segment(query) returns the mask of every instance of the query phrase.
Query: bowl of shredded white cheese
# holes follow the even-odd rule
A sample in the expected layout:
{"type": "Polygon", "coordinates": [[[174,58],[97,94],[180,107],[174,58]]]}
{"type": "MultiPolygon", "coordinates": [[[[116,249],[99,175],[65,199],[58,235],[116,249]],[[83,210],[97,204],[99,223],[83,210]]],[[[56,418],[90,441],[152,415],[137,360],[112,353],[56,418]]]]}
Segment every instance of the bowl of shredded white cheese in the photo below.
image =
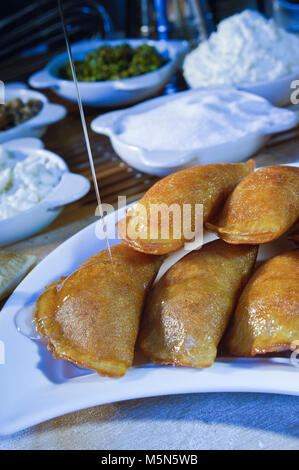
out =
{"type": "Polygon", "coordinates": [[[90,185],[88,180],[83,176],[71,173],[63,159],[51,152],[41,148],[42,144],[38,139],[25,138],[7,142],[0,146],[0,245],[6,245],[28,237],[40,231],[52,222],[60,213],[64,205],[80,198],[88,192],[90,185]]]}
{"type": "Polygon", "coordinates": [[[257,11],[246,10],[239,14],[236,14],[220,22],[216,32],[211,34],[209,39],[199,44],[197,48],[190,52],[185,58],[183,65],[183,72],[185,80],[191,88],[196,88],[214,86],[233,86],[263,96],[276,105],[283,105],[290,102],[291,84],[299,75],[299,37],[280,28],[273,19],[267,19],[257,11]]]}

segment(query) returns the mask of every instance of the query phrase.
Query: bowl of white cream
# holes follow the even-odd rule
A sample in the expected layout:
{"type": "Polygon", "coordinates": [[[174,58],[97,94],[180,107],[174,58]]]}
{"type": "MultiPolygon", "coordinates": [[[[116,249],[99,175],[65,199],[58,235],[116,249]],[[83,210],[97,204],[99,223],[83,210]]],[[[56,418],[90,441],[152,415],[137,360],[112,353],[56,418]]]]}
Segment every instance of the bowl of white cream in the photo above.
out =
{"type": "Polygon", "coordinates": [[[153,99],[127,109],[103,114],[92,121],[91,127],[95,132],[109,136],[113,147],[117,154],[130,165],[143,172],[163,176],[183,168],[201,164],[235,162],[243,160],[254,154],[269,138],[272,134],[290,129],[298,123],[298,115],[292,111],[276,107],[263,98],[243,91],[225,87],[193,90],[178,93],[153,99]]]}
{"type": "Polygon", "coordinates": [[[89,191],[90,184],[87,178],[70,172],[64,160],[54,153],[44,149],[41,140],[33,138],[24,138],[6,142],[0,146],[0,246],[10,244],[33,235],[49,225],[60,213],[65,205],[82,197],[89,191]]]}
{"type": "Polygon", "coordinates": [[[236,14],[220,22],[216,32],[211,34],[208,40],[204,41],[186,56],[183,65],[183,72],[185,80],[191,88],[198,88],[214,86],[231,86],[260,95],[276,105],[284,105],[290,102],[290,98],[293,91],[291,87],[293,81],[299,78],[299,37],[280,28],[273,19],[267,19],[257,11],[246,10],[239,14],[236,14]]]}

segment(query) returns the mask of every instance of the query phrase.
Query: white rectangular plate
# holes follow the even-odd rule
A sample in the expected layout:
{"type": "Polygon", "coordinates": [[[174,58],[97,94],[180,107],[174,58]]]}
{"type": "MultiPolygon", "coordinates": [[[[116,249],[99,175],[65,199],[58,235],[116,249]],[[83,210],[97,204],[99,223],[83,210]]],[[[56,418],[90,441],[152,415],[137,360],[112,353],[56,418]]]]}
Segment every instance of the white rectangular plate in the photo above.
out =
{"type": "MultiPolygon", "coordinates": [[[[105,248],[105,241],[96,237],[96,232],[101,233],[100,221],[89,226],[62,244],[48,256],[27,276],[10,297],[0,314],[0,340],[5,348],[5,363],[0,366],[0,435],[10,434],[62,414],[97,405],[135,398],[171,394],[207,392],[263,392],[299,395],[299,369],[293,366],[289,359],[281,358],[261,359],[243,359],[219,358],[211,368],[205,369],[179,368],[163,366],[145,365],[131,368],[123,378],[115,379],[101,377],[88,370],[81,369],[64,360],[55,360],[45,347],[29,339],[17,331],[15,320],[17,314],[28,305],[35,301],[46,285],[62,276],[70,273],[90,256],[105,248]]],[[[262,259],[294,245],[286,241],[270,244],[259,253],[262,259]]],[[[117,213],[112,213],[106,217],[108,226],[112,227],[117,213]]],[[[117,244],[118,240],[112,240],[112,244],[117,244]]]]}

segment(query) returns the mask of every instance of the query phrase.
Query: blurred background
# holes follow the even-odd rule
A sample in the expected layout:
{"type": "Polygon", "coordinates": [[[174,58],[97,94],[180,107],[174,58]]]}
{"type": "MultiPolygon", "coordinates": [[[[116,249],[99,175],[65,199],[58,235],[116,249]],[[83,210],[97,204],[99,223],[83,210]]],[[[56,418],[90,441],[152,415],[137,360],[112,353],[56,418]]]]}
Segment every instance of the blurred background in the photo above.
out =
{"type": "MultiPolygon", "coordinates": [[[[121,37],[172,38],[184,38],[196,43],[210,34],[216,27],[220,20],[246,8],[256,9],[268,16],[275,15],[277,21],[285,27],[296,31],[299,26],[299,1],[292,0],[288,2],[281,0],[100,0],[64,0],[63,4],[68,24],[69,33],[71,40],[75,41],[96,35],[109,38],[121,37]]],[[[0,38],[0,60],[13,57],[17,55],[28,55],[46,52],[50,50],[57,51],[63,47],[63,40],[56,0],[34,0],[30,2],[23,0],[11,0],[1,4],[0,38]]]]}

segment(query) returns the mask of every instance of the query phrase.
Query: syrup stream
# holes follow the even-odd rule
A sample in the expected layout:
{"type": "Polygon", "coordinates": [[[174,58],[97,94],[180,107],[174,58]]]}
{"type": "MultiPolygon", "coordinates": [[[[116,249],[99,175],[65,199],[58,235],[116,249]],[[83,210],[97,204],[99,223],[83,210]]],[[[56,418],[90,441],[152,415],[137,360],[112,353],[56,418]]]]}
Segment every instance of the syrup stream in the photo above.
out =
{"type": "MultiPolygon", "coordinates": [[[[70,46],[66,30],[61,0],[58,0],[58,6],[67,50],[71,69],[74,83],[75,85],[79,110],[82,124],[84,137],[90,164],[93,182],[96,195],[100,218],[102,226],[108,257],[111,264],[113,265],[113,263],[110,246],[101,200],[96,174],[94,164],[88,132],[78,83],[75,70],[70,46]]],[[[39,342],[43,341],[36,331],[33,316],[34,315],[35,303],[32,303],[22,308],[17,314],[15,320],[15,324],[18,331],[25,336],[31,339],[39,342]]]]}
{"type": "Polygon", "coordinates": [[[110,246],[107,234],[107,232],[101,200],[97,179],[94,164],[88,132],[82,103],[81,96],[79,88],[75,69],[73,61],[71,49],[68,38],[67,34],[61,0],[58,0],[58,6],[65,40],[72,74],[74,83],[76,88],[77,99],[83,130],[91,170],[93,182],[97,200],[101,222],[105,239],[106,244],[106,248],[109,256],[110,261],[112,264],[112,258],[110,246]]]}

